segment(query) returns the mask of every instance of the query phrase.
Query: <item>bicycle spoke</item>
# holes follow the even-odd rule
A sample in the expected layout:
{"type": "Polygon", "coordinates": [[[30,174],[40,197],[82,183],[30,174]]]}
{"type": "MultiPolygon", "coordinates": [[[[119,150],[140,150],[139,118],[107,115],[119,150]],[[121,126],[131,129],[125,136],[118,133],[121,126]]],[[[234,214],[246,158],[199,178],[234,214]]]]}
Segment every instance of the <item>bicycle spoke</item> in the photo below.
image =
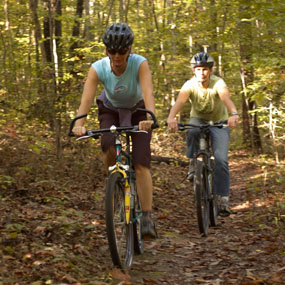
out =
{"type": "Polygon", "coordinates": [[[137,195],[136,194],[135,200],[133,212],[134,222],[133,221],[134,237],[134,249],[136,254],[142,254],[144,251],[144,240],[141,235],[141,223],[140,223],[142,215],[142,211],[140,203],[137,195]]]}
{"type": "Polygon", "coordinates": [[[122,181],[122,175],[119,173],[114,173],[109,176],[107,183],[106,192],[105,210],[106,212],[106,228],[109,246],[110,251],[112,260],[115,266],[125,269],[130,267],[132,263],[133,255],[133,235],[132,224],[126,224],[125,216],[124,195],[124,187],[122,181]]]}
{"type": "Polygon", "coordinates": [[[194,179],[195,197],[197,214],[198,224],[200,233],[206,236],[208,235],[209,219],[209,207],[208,190],[206,180],[206,173],[207,171],[205,166],[203,162],[199,161],[198,162],[195,171],[194,179]]]}

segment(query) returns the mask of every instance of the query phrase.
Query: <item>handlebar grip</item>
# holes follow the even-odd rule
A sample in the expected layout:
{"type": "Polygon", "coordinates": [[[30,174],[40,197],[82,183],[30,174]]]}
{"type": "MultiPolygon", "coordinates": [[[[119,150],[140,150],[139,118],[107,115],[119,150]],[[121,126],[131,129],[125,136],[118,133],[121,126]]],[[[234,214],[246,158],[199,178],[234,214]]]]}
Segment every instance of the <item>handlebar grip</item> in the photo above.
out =
{"type": "Polygon", "coordinates": [[[68,134],[68,136],[72,137],[75,136],[73,132],[72,131],[73,128],[76,121],[82,118],[87,117],[87,114],[83,114],[81,115],[80,115],[74,118],[71,122],[68,134]]]}
{"type": "MultiPolygon", "coordinates": [[[[177,124],[178,126],[178,130],[185,130],[185,125],[183,123],[179,123],[177,124]]],[[[165,126],[168,126],[168,124],[169,123],[165,122],[165,126]]]]}
{"type": "Polygon", "coordinates": [[[151,129],[155,129],[160,127],[158,123],[156,122],[152,124],[151,129]]]}
{"type": "Polygon", "coordinates": [[[136,111],[141,111],[147,113],[151,115],[152,119],[154,122],[151,127],[151,129],[159,128],[159,125],[155,116],[153,112],[149,110],[141,108],[137,108],[136,111]]]}

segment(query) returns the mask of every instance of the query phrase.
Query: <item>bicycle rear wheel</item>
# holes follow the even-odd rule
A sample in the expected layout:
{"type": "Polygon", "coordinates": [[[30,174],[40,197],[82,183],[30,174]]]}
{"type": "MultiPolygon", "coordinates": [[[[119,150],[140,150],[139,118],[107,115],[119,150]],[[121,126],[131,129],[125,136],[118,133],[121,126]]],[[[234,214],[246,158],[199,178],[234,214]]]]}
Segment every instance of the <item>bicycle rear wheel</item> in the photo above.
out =
{"type": "Polygon", "coordinates": [[[209,204],[208,195],[207,174],[207,170],[205,164],[201,161],[197,161],[197,164],[195,169],[194,180],[194,186],[195,198],[197,214],[198,224],[200,233],[206,236],[208,235],[209,221],[209,204]]]}
{"type": "Polygon", "coordinates": [[[116,172],[111,174],[108,178],[106,188],[105,211],[106,226],[106,230],[110,252],[112,260],[114,265],[122,269],[127,269],[131,266],[133,259],[134,250],[133,249],[133,226],[132,222],[126,225],[125,206],[124,179],[121,173],[116,172]]]}

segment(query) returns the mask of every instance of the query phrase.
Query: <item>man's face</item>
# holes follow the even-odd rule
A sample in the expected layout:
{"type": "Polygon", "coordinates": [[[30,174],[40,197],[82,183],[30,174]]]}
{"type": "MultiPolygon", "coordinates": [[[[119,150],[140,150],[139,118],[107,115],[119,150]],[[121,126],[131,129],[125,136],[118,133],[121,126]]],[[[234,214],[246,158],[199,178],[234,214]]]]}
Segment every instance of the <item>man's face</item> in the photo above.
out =
{"type": "Polygon", "coordinates": [[[194,73],[198,81],[198,82],[203,83],[208,81],[210,77],[211,71],[212,70],[208,67],[195,67],[194,69],[194,73]]]}

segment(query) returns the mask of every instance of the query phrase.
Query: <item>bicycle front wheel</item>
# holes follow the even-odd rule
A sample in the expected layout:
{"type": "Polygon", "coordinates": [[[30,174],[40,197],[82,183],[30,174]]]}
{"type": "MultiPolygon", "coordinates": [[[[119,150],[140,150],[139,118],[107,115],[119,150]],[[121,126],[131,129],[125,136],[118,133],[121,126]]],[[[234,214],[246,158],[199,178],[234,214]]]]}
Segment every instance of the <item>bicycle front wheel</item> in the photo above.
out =
{"type": "Polygon", "coordinates": [[[198,224],[200,233],[206,236],[208,235],[209,221],[209,202],[208,193],[207,174],[207,170],[205,164],[201,161],[197,161],[197,163],[194,176],[194,186],[195,198],[197,214],[198,224]]]}
{"type": "MultiPolygon", "coordinates": [[[[138,196],[137,192],[135,191],[134,203],[133,216],[134,236],[134,250],[136,254],[143,254],[144,250],[144,239],[142,238],[141,229],[141,223],[142,211],[140,202],[138,196]]],[[[133,186],[136,187],[136,185],[133,186]]]]}
{"type": "Polygon", "coordinates": [[[133,259],[134,248],[133,233],[133,225],[131,221],[128,225],[126,222],[125,207],[125,197],[124,188],[125,182],[122,174],[118,172],[114,172],[108,177],[106,189],[105,210],[106,230],[110,252],[112,260],[114,265],[122,269],[127,269],[131,266],[133,259]]]}
{"type": "Polygon", "coordinates": [[[213,158],[211,158],[211,168],[212,170],[208,172],[208,181],[209,189],[210,201],[209,205],[210,221],[210,226],[214,226],[213,227],[217,226],[218,220],[218,198],[216,192],[213,188],[213,176],[215,164],[215,162],[213,158]]]}

